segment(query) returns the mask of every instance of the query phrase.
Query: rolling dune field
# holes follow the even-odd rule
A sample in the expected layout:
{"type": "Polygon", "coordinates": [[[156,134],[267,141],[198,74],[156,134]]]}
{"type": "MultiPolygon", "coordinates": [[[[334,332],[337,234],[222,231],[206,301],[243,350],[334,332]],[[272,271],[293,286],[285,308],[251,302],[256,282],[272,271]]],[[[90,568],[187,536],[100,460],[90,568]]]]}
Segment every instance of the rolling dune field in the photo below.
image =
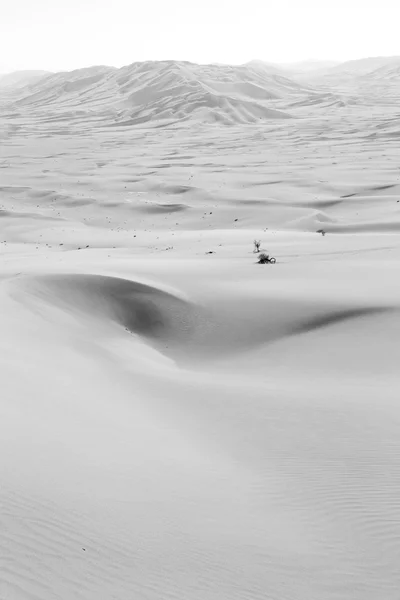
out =
{"type": "Polygon", "coordinates": [[[356,87],[354,68],[329,67],[323,74],[290,75],[258,63],[235,67],[168,62],[138,63],[122,69],[99,67],[67,74],[38,74],[0,87],[0,555],[0,599],[13,600],[398,600],[400,585],[400,178],[398,108],[400,81],[393,79],[394,62],[378,73],[361,65],[356,87]],[[259,265],[253,248],[255,238],[277,264],[259,265]],[[375,103],[376,85],[386,90],[375,103]]]}

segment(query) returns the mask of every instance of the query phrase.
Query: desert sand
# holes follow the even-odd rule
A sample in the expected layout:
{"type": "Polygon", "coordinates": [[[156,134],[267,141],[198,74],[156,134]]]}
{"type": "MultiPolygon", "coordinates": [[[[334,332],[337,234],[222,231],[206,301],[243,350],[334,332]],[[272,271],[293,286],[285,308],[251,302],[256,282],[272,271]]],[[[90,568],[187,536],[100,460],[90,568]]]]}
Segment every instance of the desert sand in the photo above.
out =
{"type": "Polygon", "coordinates": [[[400,283],[400,243],[399,66],[394,60],[382,65],[340,67],[288,76],[258,62],[240,68],[172,62],[135,64],[120,70],[101,66],[71,73],[33,75],[0,84],[0,529],[0,598],[6,600],[398,600],[400,585],[400,283]],[[278,260],[275,265],[258,265],[253,240],[278,260]]]}

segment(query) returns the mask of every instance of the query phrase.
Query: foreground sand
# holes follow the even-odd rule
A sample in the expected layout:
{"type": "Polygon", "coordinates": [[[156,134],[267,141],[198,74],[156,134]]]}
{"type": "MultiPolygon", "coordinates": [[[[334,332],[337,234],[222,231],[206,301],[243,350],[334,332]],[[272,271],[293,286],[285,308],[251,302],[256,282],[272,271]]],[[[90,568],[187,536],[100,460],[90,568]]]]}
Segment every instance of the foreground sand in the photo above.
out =
{"type": "Polygon", "coordinates": [[[276,600],[397,599],[400,587],[400,399],[399,168],[394,137],[368,137],[363,124],[349,136],[347,122],[314,119],[238,129],[200,128],[83,130],[65,125],[53,130],[26,122],[3,122],[0,168],[0,350],[0,502],[1,552],[0,597],[15,600],[79,599],[276,600]],[[258,266],[251,249],[254,237],[278,260],[275,266],[258,266]]]}

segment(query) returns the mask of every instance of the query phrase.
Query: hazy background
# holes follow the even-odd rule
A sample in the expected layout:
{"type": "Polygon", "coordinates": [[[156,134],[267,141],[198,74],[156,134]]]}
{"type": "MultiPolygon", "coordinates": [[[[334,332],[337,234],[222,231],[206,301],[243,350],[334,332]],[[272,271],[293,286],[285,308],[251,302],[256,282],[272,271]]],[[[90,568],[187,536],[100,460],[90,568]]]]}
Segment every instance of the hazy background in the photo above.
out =
{"type": "Polygon", "coordinates": [[[292,62],[311,58],[339,60],[354,59],[369,56],[400,54],[398,31],[400,8],[397,0],[337,0],[329,4],[320,0],[281,0],[277,2],[262,0],[204,0],[195,3],[182,0],[135,2],[131,0],[17,0],[7,3],[3,0],[0,22],[0,72],[25,69],[68,70],[96,64],[120,66],[136,61],[164,59],[187,60],[200,63],[219,62],[238,64],[256,58],[274,62],[292,62]]]}

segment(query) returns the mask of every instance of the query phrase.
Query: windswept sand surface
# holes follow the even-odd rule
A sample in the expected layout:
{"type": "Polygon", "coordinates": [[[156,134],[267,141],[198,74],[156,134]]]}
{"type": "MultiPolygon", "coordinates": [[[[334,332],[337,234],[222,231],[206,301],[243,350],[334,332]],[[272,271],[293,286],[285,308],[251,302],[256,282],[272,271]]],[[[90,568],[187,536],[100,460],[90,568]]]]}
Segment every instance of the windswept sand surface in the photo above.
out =
{"type": "Polygon", "coordinates": [[[22,112],[1,121],[0,176],[0,598],[6,600],[398,600],[400,585],[400,282],[400,167],[394,105],[372,119],[368,108],[347,107],[341,113],[299,108],[294,119],[266,122],[257,127],[211,127],[198,124],[160,128],[103,127],[56,119],[51,123],[22,112]],[[258,265],[252,250],[255,237],[277,260],[276,265],[258,265]]]}

